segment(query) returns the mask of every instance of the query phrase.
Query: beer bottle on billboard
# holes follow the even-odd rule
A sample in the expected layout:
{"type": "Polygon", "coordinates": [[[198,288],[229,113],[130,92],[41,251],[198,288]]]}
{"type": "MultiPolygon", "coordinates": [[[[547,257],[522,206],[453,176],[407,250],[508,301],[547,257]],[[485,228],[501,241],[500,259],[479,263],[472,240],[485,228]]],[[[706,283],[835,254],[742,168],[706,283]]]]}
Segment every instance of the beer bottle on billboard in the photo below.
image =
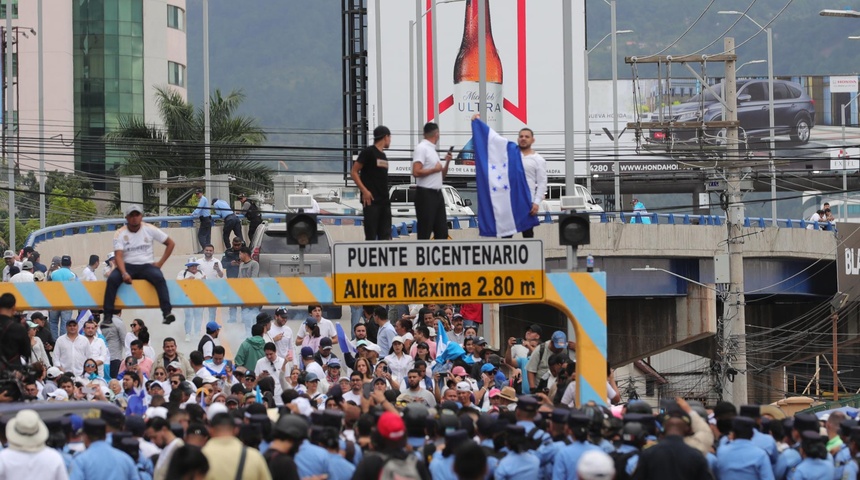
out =
{"type": "Polygon", "coordinates": [[[458,156],[458,160],[474,160],[471,136],[471,117],[480,111],[480,102],[486,103],[486,116],[481,119],[498,132],[502,132],[503,102],[503,73],[502,64],[494,42],[491,23],[490,2],[487,0],[486,5],[485,32],[479,32],[479,5],[477,0],[467,0],[466,5],[464,30],[461,45],[454,66],[454,112],[456,116],[454,124],[456,137],[464,141],[463,146],[458,156]],[[486,99],[479,98],[480,63],[479,35],[484,35],[486,39],[486,99]]]}

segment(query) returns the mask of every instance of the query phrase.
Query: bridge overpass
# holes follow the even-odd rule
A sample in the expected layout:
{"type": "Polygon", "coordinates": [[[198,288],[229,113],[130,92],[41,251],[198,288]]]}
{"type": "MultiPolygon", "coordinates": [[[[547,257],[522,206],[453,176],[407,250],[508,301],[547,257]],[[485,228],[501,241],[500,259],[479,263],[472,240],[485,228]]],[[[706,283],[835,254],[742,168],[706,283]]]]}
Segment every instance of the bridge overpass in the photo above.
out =
{"type": "MultiPolygon", "coordinates": [[[[722,306],[717,293],[722,286],[715,284],[714,256],[726,253],[727,230],[721,217],[652,215],[653,224],[629,224],[629,218],[603,218],[604,222],[591,224],[591,244],[580,248],[579,256],[594,255],[596,269],[606,272],[607,359],[611,365],[622,365],[672,349],[680,349],[707,358],[717,358],[714,336],[718,328],[722,306]],[[693,282],[658,271],[634,271],[630,269],[647,265],[670,271],[693,282]]],[[[758,329],[774,328],[799,315],[811,311],[836,293],[835,253],[837,242],[834,232],[808,228],[799,220],[781,219],[777,229],[758,219],[749,219],[744,234],[747,323],[758,329]]],[[[559,310],[549,305],[521,304],[492,307],[484,333],[492,345],[499,346],[510,336],[519,337],[528,325],[535,322],[576,333],[559,310]]],[[[69,227],[52,233],[41,232],[37,248],[46,260],[55,255],[71,254],[76,266],[81,269],[90,252],[103,255],[110,251],[114,228],[122,220],[114,220],[112,225],[102,225],[99,232],[80,233],[80,228],[69,227]]],[[[174,255],[164,268],[166,277],[170,278],[181,269],[188,256],[197,249],[195,229],[189,227],[188,218],[171,218],[153,222],[162,223],[177,245],[174,255]]],[[[559,245],[557,223],[543,223],[536,230],[536,238],[543,240],[547,272],[562,272],[565,268],[566,247],[559,245]]],[[[759,377],[749,398],[768,402],[785,384],[780,368],[759,372],[749,371],[759,377]]],[[[363,238],[362,228],[352,224],[356,218],[342,217],[325,220],[335,223],[324,226],[335,242],[360,242],[363,238]]],[[[750,352],[750,364],[772,366],[787,361],[763,350],[750,352]]],[[[470,228],[464,218],[450,234],[456,240],[479,239],[477,228],[470,228]]],[[[855,314],[845,317],[842,328],[860,332],[860,318],[855,314]]],[[[414,239],[402,225],[394,242],[414,239]]],[[[212,233],[212,239],[220,239],[220,226],[215,226],[212,233]]],[[[183,336],[169,331],[163,335],[183,336]]]]}

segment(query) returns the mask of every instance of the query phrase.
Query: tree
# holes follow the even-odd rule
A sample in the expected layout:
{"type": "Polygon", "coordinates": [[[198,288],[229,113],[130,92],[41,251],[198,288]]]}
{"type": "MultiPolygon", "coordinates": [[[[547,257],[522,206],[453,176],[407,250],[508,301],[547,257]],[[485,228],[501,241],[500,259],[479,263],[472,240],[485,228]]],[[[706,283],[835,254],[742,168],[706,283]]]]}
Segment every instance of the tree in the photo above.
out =
{"type": "MultiPolygon", "coordinates": [[[[156,87],[157,104],[163,125],[149,125],[140,117],[125,116],[119,118],[119,129],[106,135],[106,140],[115,147],[126,152],[126,161],[119,169],[119,173],[125,175],[142,175],[144,179],[157,179],[161,170],[167,171],[168,178],[199,178],[205,176],[204,161],[204,112],[182,98],[180,94],[171,89],[156,87]]],[[[217,89],[210,99],[210,148],[211,170],[213,174],[227,174],[236,178],[232,188],[248,191],[269,190],[272,184],[270,169],[249,158],[254,148],[266,141],[266,135],[255,119],[235,113],[245,97],[241,91],[232,91],[224,97],[217,89]]],[[[154,191],[145,183],[145,198],[153,198],[154,191]]],[[[182,193],[170,192],[169,198],[171,202],[182,193]]]]}
{"type": "MultiPolygon", "coordinates": [[[[85,178],[57,171],[47,172],[45,187],[46,195],[46,209],[51,201],[51,192],[58,188],[65,195],[88,199],[93,197],[94,190],[91,182],[85,178]]],[[[38,179],[34,171],[30,171],[25,175],[17,179],[18,189],[17,196],[17,215],[23,219],[39,218],[39,188],[38,179]]],[[[47,225],[54,225],[48,222],[46,217],[47,225]]]]}
{"type": "Polygon", "coordinates": [[[55,188],[51,192],[48,202],[48,211],[46,217],[46,224],[52,226],[66,223],[86,221],[94,219],[97,213],[97,209],[95,204],[91,199],[78,196],[73,196],[61,189],[55,188]]]}

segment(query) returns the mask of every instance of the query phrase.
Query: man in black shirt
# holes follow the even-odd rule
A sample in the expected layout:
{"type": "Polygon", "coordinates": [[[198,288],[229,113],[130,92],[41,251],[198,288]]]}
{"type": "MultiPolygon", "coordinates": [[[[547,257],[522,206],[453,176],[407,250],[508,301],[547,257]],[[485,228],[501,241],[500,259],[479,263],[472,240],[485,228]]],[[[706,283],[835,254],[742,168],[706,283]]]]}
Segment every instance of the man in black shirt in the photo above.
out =
{"type": "Polygon", "coordinates": [[[351,177],[361,191],[364,221],[365,240],[391,240],[391,223],[392,223],[388,181],[388,160],[383,150],[389,148],[391,141],[391,132],[386,126],[379,126],[374,129],[374,144],[366,148],[360,153],[351,170],[351,177]]]}
{"type": "MultiPolygon", "coordinates": [[[[355,470],[352,479],[357,480],[362,480],[370,478],[379,478],[381,473],[389,459],[405,460],[409,456],[415,454],[406,451],[406,444],[407,440],[405,424],[402,418],[396,413],[387,411],[382,414],[377,422],[376,429],[378,444],[375,452],[365,455],[355,470]]],[[[431,476],[423,460],[417,460],[414,464],[415,471],[422,480],[431,480],[431,476]]],[[[414,476],[404,472],[403,478],[414,478],[414,476]]],[[[389,402],[385,401],[383,407],[389,402]]]]}
{"type": "Polygon", "coordinates": [[[10,293],[5,293],[0,296],[0,336],[1,340],[0,347],[0,370],[7,371],[14,369],[20,369],[22,359],[29,363],[31,348],[28,330],[15,315],[16,297],[10,293]]]}
{"type": "Polygon", "coordinates": [[[690,416],[679,409],[674,409],[667,412],[663,417],[664,437],[658,444],[642,451],[633,478],[636,480],[713,480],[706,458],[697,450],[684,443],[684,437],[692,432],[690,416]]]}

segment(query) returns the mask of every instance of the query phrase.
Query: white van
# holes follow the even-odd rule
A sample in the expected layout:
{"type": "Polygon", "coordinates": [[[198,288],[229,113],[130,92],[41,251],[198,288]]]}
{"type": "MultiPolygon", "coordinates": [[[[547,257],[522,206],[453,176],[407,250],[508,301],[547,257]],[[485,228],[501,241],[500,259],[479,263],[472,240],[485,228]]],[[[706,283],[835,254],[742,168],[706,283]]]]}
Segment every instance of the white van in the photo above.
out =
{"type": "Polygon", "coordinates": [[[552,214],[554,219],[557,214],[561,212],[561,196],[570,195],[580,196],[585,198],[586,209],[578,213],[588,213],[592,215],[592,221],[600,222],[600,218],[597,214],[603,213],[604,210],[586,187],[578,184],[575,185],[575,192],[571,194],[566,194],[566,187],[564,183],[547,183],[547,190],[544,201],[540,204],[539,215],[548,212],[552,214]]]}

